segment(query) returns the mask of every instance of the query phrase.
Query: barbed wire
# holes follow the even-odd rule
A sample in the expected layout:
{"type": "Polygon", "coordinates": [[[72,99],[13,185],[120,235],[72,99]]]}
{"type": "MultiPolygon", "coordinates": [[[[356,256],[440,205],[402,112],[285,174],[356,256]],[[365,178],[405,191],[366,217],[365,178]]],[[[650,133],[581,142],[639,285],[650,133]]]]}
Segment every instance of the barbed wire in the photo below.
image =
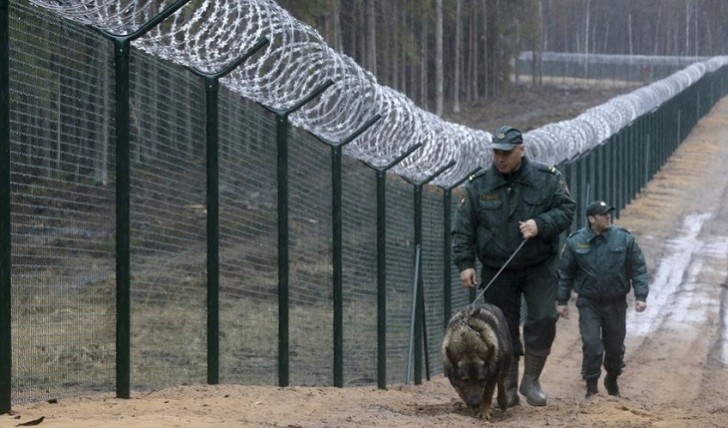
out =
{"type": "MultiPolygon", "coordinates": [[[[377,83],[376,78],[349,57],[333,50],[316,30],[292,17],[289,13],[270,0],[197,0],[187,4],[169,18],[133,42],[134,46],[152,55],[185,66],[213,73],[234,62],[261,40],[266,39],[270,42],[220,81],[232,91],[272,109],[284,111],[305,98],[327,79],[334,83],[320,95],[289,116],[292,124],[328,141],[338,142],[352,135],[377,114],[383,116],[343,149],[343,153],[376,166],[386,165],[417,143],[423,145],[395,167],[393,171],[413,181],[420,181],[455,161],[454,165],[433,180],[434,184],[449,187],[477,168],[490,165],[491,134],[447,121],[416,106],[414,102],[398,91],[377,83]]],[[[544,163],[557,164],[576,158],[602,143],[638,117],[650,111],[691,85],[706,73],[715,70],[728,62],[728,57],[715,57],[691,65],[671,76],[587,110],[574,119],[546,125],[525,133],[524,138],[529,156],[544,163]]],[[[32,0],[32,4],[48,9],[68,19],[116,35],[131,34],[175,2],[169,0],[32,0]]]]}

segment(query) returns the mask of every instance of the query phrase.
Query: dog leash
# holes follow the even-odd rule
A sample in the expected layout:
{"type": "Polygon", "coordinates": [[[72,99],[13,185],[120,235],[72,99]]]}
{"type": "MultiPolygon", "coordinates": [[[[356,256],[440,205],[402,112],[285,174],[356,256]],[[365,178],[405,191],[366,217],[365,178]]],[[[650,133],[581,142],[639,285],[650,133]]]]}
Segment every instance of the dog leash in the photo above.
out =
{"type": "Polygon", "coordinates": [[[489,287],[502,272],[510,262],[521,249],[529,238],[524,238],[523,240],[511,255],[506,261],[500,269],[493,277],[490,281],[476,297],[471,304],[472,304],[478,301],[489,287]]]}

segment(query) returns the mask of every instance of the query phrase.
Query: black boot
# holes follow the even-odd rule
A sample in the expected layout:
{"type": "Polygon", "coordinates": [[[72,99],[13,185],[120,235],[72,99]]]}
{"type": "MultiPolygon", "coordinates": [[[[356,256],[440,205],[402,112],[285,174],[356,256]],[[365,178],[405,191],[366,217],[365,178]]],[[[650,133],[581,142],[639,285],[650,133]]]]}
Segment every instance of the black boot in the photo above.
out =
{"type": "Polygon", "coordinates": [[[513,407],[518,405],[520,400],[518,394],[517,387],[518,389],[519,362],[519,358],[515,356],[511,362],[505,384],[506,388],[507,406],[508,408],[513,407]]]}
{"type": "Polygon", "coordinates": [[[620,393],[617,381],[618,375],[608,373],[604,380],[604,385],[606,389],[608,394],[614,396],[619,396],[620,393]]]}
{"type": "Polygon", "coordinates": [[[539,377],[545,365],[547,357],[543,356],[538,356],[526,353],[525,358],[524,373],[519,390],[522,395],[526,396],[527,403],[532,406],[545,406],[547,397],[540,386],[539,377]]]}
{"type": "Polygon", "coordinates": [[[586,379],[586,391],[585,398],[589,398],[597,394],[598,392],[598,388],[597,386],[598,382],[598,378],[589,378],[591,379],[586,379]]]}

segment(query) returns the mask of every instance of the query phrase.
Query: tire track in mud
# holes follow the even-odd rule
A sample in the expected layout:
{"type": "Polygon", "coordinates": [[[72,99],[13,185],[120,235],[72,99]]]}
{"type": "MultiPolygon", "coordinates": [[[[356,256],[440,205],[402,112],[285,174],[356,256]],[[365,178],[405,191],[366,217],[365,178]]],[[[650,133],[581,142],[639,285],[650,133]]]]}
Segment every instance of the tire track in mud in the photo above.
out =
{"type": "Polygon", "coordinates": [[[627,317],[628,330],[627,338],[647,336],[659,329],[672,330],[690,329],[705,323],[709,313],[717,312],[720,299],[714,285],[719,285],[722,278],[715,278],[715,274],[719,274],[717,266],[728,248],[728,237],[720,237],[709,241],[699,238],[703,225],[713,215],[704,213],[690,215],[685,218],[681,236],[668,240],[666,244],[670,255],[662,259],[655,276],[651,281],[651,289],[648,303],[651,310],[642,314],[637,314],[633,311],[628,312],[627,317]]]}
{"type": "Polygon", "coordinates": [[[698,375],[703,369],[706,358],[721,358],[714,355],[716,339],[722,337],[720,315],[724,258],[728,246],[725,237],[704,241],[698,236],[708,215],[700,214],[686,217],[682,236],[667,241],[665,245],[672,254],[662,260],[651,285],[651,296],[648,300],[648,312],[637,314],[632,310],[628,312],[627,367],[634,366],[634,370],[626,369],[627,373],[635,373],[636,384],[641,385],[645,392],[658,395],[667,401],[698,396],[702,390],[703,376],[698,375]]]}
{"type": "MultiPolygon", "coordinates": [[[[720,302],[719,314],[720,322],[719,334],[716,338],[714,349],[711,353],[712,357],[708,364],[717,362],[721,369],[728,367],[728,249],[723,249],[724,264],[723,279],[721,283],[720,302]]],[[[720,199],[722,202],[721,209],[717,212],[717,217],[723,219],[728,219],[728,186],[727,184],[720,199]]],[[[724,224],[716,230],[710,230],[710,232],[715,233],[725,232],[726,225],[724,224]]],[[[722,244],[728,244],[728,241],[724,240],[722,244]]]]}
{"type": "Polygon", "coordinates": [[[723,367],[728,366],[728,336],[726,332],[728,324],[728,275],[726,277],[721,285],[722,289],[721,294],[720,318],[721,320],[720,333],[717,338],[714,355],[719,355],[718,360],[723,367]]]}
{"type": "Polygon", "coordinates": [[[625,208],[618,223],[632,230],[645,253],[650,273],[650,293],[646,312],[637,314],[632,307],[628,310],[625,372],[623,377],[627,387],[665,403],[709,403],[719,390],[725,391],[726,374],[724,369],[728,355],[726,340],[728,293],[725,286],[728,266],[728,176],[724,171],[728,156],[728,101],[724,98],[696,127],[635,201],[625,208]]]}

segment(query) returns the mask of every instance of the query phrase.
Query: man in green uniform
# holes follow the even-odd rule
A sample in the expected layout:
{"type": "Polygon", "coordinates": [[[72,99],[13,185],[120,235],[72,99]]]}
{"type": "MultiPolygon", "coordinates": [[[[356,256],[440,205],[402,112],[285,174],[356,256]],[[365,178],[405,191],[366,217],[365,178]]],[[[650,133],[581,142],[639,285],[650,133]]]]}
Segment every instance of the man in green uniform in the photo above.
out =
{"type": "Polygon", "coordinates": [[[625,347],[627,296],[632,286],[634,292],[636,312],[643,312],[646,308],[646,300],[648,293],[648,275],[642,251],[630,231],[611,224],[611,213],[614,209],[603,201],[596,201],[589,205],[586,212],[588,225],[574,233],[568,238],[562,250],[558,268],[559,281],[557,303],[557,310],[562,317],[569,319],[568,303],[572,290],[578,294],[576,303],[579,313],[579,325],[583,346],[583,356],[581,374],[586,383],[586,399],[598,393],[597,385],[603,363],[606,373],[604,384],[609,395],[619,395],[617,377],[623,372],[625,347]]]}
{"type": "Polygon", "coordinates": [[[477,259],[482,265],[482,286],[493,281],[484,293],[485,301],[499,307],[505,315],[513,342],[514,356],[506,384],[509,407],[519,404],[518,391],[525,396],[529,405],[540,406],[546,405],[546,395],[541,388],[539,378],[554,340],[558,315],[552,299],[556,297],[556,268],[560,235],[570,227],[574,217],[575,205],[562,174],[555,168],[531,160],[526,156],[522,134],[518,129],[508,126],[498,127],[493,137],[493,165],[471,178],[466,188],[452,227],[453,261],[460,271],[460,279],[463,287],[472,288],[478,284],[475,268],[477,259]],[[523,327],[523,344],[519,332],[522,300],[526,303],[527,314],[523,327]],[[525,355],[524,374],[518,390],[518,367],[520,355],[525,355]],[[496,277],[497,272],[505,265],[503,271],[496,277]]]}

